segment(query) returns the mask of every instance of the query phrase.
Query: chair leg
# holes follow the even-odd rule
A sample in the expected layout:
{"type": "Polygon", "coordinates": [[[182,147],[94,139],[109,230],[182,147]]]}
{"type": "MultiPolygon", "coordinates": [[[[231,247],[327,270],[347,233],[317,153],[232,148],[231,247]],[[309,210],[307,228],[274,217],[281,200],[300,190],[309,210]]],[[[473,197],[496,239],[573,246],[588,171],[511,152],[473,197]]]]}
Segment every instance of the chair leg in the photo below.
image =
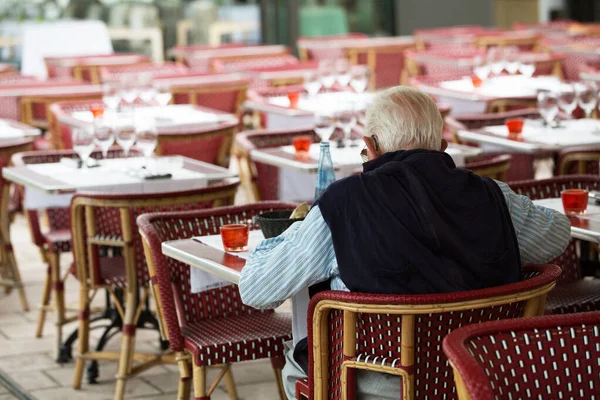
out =
{"type": "Polygon", "coordinates": [[[73,385],[73,389],[81,389],[81,382],[85,367],[85,359],[81,357],[84,356],[89,352],[89,320],[90,308],[88,294],[88,288],[85,282],[80,282],[79,316],[78,317],[79,321],[78,334],[78,347],[79,353],[76,361],[73,385]]]}
{"type": "Polygon", "coordinates": [[[285,391],[282,374],[282,369],[285,364],[285,359],[282,357],[278,357],[274,358],[271,358],[271,362],[272,366],[275,376],[280,400],[287,400],[287,397],[285,391]]]}
{"type": "Polygon", "coordinates": [[[178,387],[178,391],[177,400],[189,400],[191,392],[192,375],[191,368],[191,364],[188,359],[184,359],[185,353],[181,352],[177,352],[177,357],[179,358],[177,362],[179,369],[180,374],[180,378],[178,387]]]}
{"type": "Polygon", "coordinates": [[[64,284],[61,277],[60,260],[60,254],[53,252],[48,254],[48,258],[52,282],[52,287],[54,291],[55,311],[55,316],[56,320],[55,324],[56,328],[56,348],[57,356],[62,344],[62,328],[64,324],[65,316],[65,303],[64,284]]]}
{"type": "Polygon", "coordinates": [[[19,291],[19,296],[23,311],[25,312],[29,311],[29,307],[27,299],[26,294],[16,260],[11,245],[5,251],[10,272],[11,272],[14,283],[14,287],[19,291]]]}
{"type": "Polygon", "coordinates": [[[206,388],[206,368],[198,366],[193,362],[193,376],[194,396],[195,400],[210,400],[210,396],[207,395],[206,388]]]}
{"type": "Polygon", "coordinates": [[[43,329],[48,306],[49,306],[50,302],[52,286],[52,278],[50,268],[50,266],[48,266],[42,294],[42,298],[38,317],[36,333],[36,337],[38,338],[42,337],[43,333],[43,329]]]}
{"type": "Polygon", "coordinates": [[[231,400],[237,400],[237,392],[235,382],[233,376],[231,365],[230,363],[227,367],[227,371],[224,377],[226,388],[226,389],[231,400]]]}
{"type": "Polygon", "coordinates": [[[133,356],[135,352],[135,335],[136,325],[135,316],[137,308],[137,297],[135,292],[128,288],[126,293],[125,312],[125,317],[123,322],[122,335],[122,341],[117,376],[117,381],[114,400],[120,400],[124,399],[125,392],[126,380],[131,371],[133,360],[133,356]]]}

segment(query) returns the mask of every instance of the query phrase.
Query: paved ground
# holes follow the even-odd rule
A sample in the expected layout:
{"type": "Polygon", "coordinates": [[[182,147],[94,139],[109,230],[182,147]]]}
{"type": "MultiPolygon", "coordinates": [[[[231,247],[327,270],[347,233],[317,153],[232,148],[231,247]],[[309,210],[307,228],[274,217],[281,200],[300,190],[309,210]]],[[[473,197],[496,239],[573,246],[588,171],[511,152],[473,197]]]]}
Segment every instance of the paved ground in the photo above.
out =
{"type": "MultiPolygon", "coordinates": [[[[101,362],[99,384],[89,386],[85,381],[81,390],[74,390],[70,387],[74,370],[74,362],[62,365],[56,363],[53,358],[54,330],[51,314],[42,338],[35,339],[35,326],[42,289],[45,267],[41,262],[38,251],[31,243],[25,221],[22,217],[18,217],[12,227],[12,238],[17,258],[26,288],[31,311],[27,313],[22,312],[16,293],[7,295],[0,291],[0,370],[25,390],[33,398],[41,400],[78,400],[113,399],[117,362],[101,362]]],[[[240,399],[279,399],[270,361],[262,361],[242,363],[234,366],[233,371],[240,399]]],[[[176,392],[179,375],[175,366],[157,366],[130,380],[127,385],[126,399],[174,399],[176,392]]],[[[153,352],[157,350],[157,332],[138,331],[137,349],[144,351],[153,352]]],[[[77,303],[77,283],[73,278],[66,282],[67,300],[68,304],[75,307],[77,303]]],[[[228,398],[224,389],[220,386],[213,394],[212,399],[219,400],[228,398]]],[[[4,387],[0,386],[0,400],[15,399],[4,387]]],[[[119,334],[113,338],[108,347],[114,351],[120,346],[119,334]]],[[[70,257],[63,257],[62,263],[64,269],[71,262],[70,257]]],[[[66,327],[65,332],[69,332],[76,327],[74,323],[66,327]]]]}

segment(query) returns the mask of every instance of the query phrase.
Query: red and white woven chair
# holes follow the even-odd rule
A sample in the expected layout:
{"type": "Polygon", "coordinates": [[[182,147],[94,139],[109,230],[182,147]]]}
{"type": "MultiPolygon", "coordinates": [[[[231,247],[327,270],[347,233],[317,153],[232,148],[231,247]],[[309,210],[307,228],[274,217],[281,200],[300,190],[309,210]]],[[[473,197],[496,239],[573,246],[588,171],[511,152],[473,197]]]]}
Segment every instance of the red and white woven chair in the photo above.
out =
{"type": "Polygon", "coordinates": [[[181,64],[172,62],[167,62],[162,64],[149,63],[129,65],[108,66],[104,66],[99,69],[99,78],[101,82],[114,81],[119,81],[122,76],[141,74],[150,75],[154,78],[176,76],[184,76],[189,73],[189,69],[185,66],[181,64]]]}
{"type": "Polygon", "coordinates": [[[445,47],[449,45],[472,45],[474,42],[477,34],[484,31],[484,27],[477,25],[464,25],[459,26],[435,28],[416,29],[413,34],[417,42],[417,48],[420,50],[445,47]]]}
{"type": "Polygon", "coordinates": [[[286,46],[278,45],[263,45],[239,46],[235,45],[233,46],[211,47],[199,50],[195,49],[190,51],[182,50],[180,54],[184,57],[185,63],[187,65],[196,72],[214,72],[213,63],[215,60],[228,61],[239,61],[253,59],[259,59],[263,57],[267,57],[280,56],[289,54],[289,50],[286,46]]]}
{"type": "Polygon", "coordinates": [[[483,177],[488,177],[500,181],[506,181],[506,172],[510,169],[512,158],[511,154],[484,154],[470,159],[469,158],[463,168],[467,169],[483,177]]]}
{"type": "Polygon", "coordinates": [[[575,174],[582,175],[599,175],[600,147],[596,146],[592,147],[578,147],[561,150],[558,155],[558,160],[556,170],[556,175],[571,175],[575,174]]]}
{"type": "Polygon", "coordinates": [[[11,160],[14,154],[32,149],[32,139],[15,139],[13,140],[7,140],[0,144],[0,287],[4,287],[4,291],[7,295],[15,288],[18,292],[23,311],[29,311],[29,307],[26,294],[12,246],[10,231],[11,215],[16,205],[11,203],[11,183],[3,178],[1,174],[3,168],[8,167],[12,164],[11,160]]]}
{"type": "MultiPolygon", "coordinates": [[[[179,370],[181,375],[178,398],[188,400],[190,392],[190,362],[193,367],[194,393],[195,399],[209,400],[218,382],[224,377],[230,399],[237,399],[235,386],[229,365],[241,361],[270,358],[275,373],[281,400],[285,399],[281,376],[281,369],[284,363],[284,342],[291,339],[291,315],[284,313],[276,313],[271,310],[260,311],[244,305],[241,301],[237,287],[233,285],[191,294],[190,266],[166,257],[161,253],[161,242],[198,236],[219,234],[219,226],[232,223],[244,223],[263,212],[294,208],[294,204],[274,202],[263,202],[243,206],[223,207],[209,210],[145,214],[137,220],[144,243],[154,294],[162,324],[162,332],[169,341],[172,350],[178,357],[179,370]],[[222,368],[222,373],[207,391],[205,382],[206,369],[211,367],[222,368]]],[[[250,229],[258,229],[255,224],[250,229]]]]}
{"type": "Polygon", "coordinates": [[[71,223],[73,235],[73,249],[77,276],[80,286],[78,348],[73,387],[79,390],[86,361],[107,360],[119,360],[115,399],[120,400],[124,398],[126,380],[149,367],[162,363],[176,363],[176,358],[168,354],[149,354],[136,352],[135,346],[136,330],[144,328],[158,328],[158,322],[148,304],[150,281],[141,237],[135,223],[137,216],[150,212],[193,210],[233,204],[239,180],[233,179],[219,182],[203,188],[179,192],[131,193],[118,193],[78,192],[71,202],[71,223]],[[121,346],[119,352],[111,352],[99,349],[91,352],[89,343],[91,303],[98,288],[109,291],[123,323],[113,322],[103,336],[110,338],[110,330],[114,328],[121,331],[121,346]],[[120,255],[110,254],[109,248],[120,248],[120,255]]]}
{"type": "Polygon", "coordinates": [[[458,75],[471,76],[473,67],[472,63],[473,57],[486,55],[481,49],[473,46],[458,45],[454,46],[442,47],[423,51],[415,51],[407,50],[405,53],[405,67],[403,83],[408,83],[409,78],[414,76],[431,75],[458,75]]]}
{"type": "Polygon", "coordinates": [[[597,355],[600,344],[600,311],[556,316],[549,316],[489,322],[466,326],[453,331],[444,339],[443,349],[453,367],[459,400],[540,399],[591,399],[597,397],[600,390],[600,366],[597,355]]]}
{"type": "Polygon", "coordinates": [[[313,37],[301,37],[297,39],[297,46],[300,59],[304,61],[310,60],[314,60],[318,61],[326,59],[328,60],[341,58],[345,57],[343,46],[340,46],[340,43],[345,43],[357,39],[364,39],[368,37],[366,34],[360,33],[349,33],[347,34],[313,37]]]}
{"type": "Polygon", "coordinates": [[[150,57],[134,53],[128,54],[120,53],[122,54],[95,55],[71,57],[45,57],[45,61],[48,73],[48,77],[72,77],[78,80],[97,84],[101,82],[99,69],[105,66],[123,66],[137,64],[146,64],[151,63],[150,57]]]}
{"type": "MultiPolygon", "coordinates": [[[[600,310],[600,279],[583,279],[581,267],[581,254],[579,240],[572,239],[563,254],[552,261],[563,268],[562,274],[556,287],[553,292],[549,294],[545,312],[551,314],[562,314],[578,312],[600,310]]],[[[517,193],[528,197],[533,200],[552,198],[561,198],[561,190],[572,189],[600,190],[600,177],[587,175],[572,175],[548,179],[517,182],[508,182],[509,186],[517,193]]]]}
{"type": "MultiPolygon", "coordinates": [[[[55,324],[57,331],[57,351],[63,343],[63,325],[76,320],[76,316],[67,317],[67,309],[65,303],[64,285],[69,273],[61,272],[60,258],[62,254],[71,252],[71,231],[69,207],[51,207],[43,210],[43,218],[39,209],[29,209],[25,211],[32,241],[38,249],[43,263],[47,264],[44,286],[41,299],[37,324],[36,337],[42,337],[47,314],[50,310],[55,312],[55,324]],[[47,222],[47,230],[41,231],[42,220],[47,222]],[[54,306],[50,305],[51,297],[54,302],[54,306]]],[[[13,157],[14,166],[22,166],[34,164],[57,163],[63,158],[77,159],[78,155],[73,150],[35,151],[20,152],[13,157]]],[[[109,150],[108,158],[117,158],[122,156],[122,150],[109,150]]],[[[101,152],[97,151],[92,153],[91,157],[98,159],[102,158],[101,152]]],[[[70,357],[66,354],[62,356],[65,362],[70,357]]],[[[132,150],[132,155],[139,154],[136,150],[132,150]]]]}
{"type": "Polygon", "coordinates": [[[299,61],[295,56],[287,54],[281,55],[263,56],[259,58],[252,58],[239,60],[235,59],[221,59],[217,58],[212,61],[212,70],[221,73],[242,72],[258,68],[268,68],[293,66],[299,63],[299,61]]]}
{"type": "Polygon", "coordinates": [[[546,294],[552,290],[560,274],[560,267],[553,265],[523,266],[522,282],[485,289],[433,295],[382,295],[333,291],[320,292],[311,299],[308,312],[308,335],[309,363],[308,380],[298,380],[296,387],[298,399],[306,398],[314,400],[355,398],[356,370],[369,370],[398,376],[398,384],[404,400],[423,399],[442,399],[449,400],[457,398],[451,367],[442,352],[442,340],[451,331],[462,326],[488,321],[540,315],[543,311],[546,294]]]}

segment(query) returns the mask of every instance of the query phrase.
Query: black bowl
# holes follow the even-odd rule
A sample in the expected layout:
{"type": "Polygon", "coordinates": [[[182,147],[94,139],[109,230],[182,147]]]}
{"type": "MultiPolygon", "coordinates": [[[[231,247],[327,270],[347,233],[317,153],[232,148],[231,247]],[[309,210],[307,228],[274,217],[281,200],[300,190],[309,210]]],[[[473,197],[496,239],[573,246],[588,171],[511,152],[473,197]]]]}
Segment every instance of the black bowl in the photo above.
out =
{"type": "Polygon", "coordinates": [[[265,238],[272,238],[278,236],[290,227],[293,223],[304,220],[304,218],[292,219],[289,218],[294,210],[282,210],[280,211],[275,211],[263,213],[256,216],[255,220],[261,229],[265,238]]]}

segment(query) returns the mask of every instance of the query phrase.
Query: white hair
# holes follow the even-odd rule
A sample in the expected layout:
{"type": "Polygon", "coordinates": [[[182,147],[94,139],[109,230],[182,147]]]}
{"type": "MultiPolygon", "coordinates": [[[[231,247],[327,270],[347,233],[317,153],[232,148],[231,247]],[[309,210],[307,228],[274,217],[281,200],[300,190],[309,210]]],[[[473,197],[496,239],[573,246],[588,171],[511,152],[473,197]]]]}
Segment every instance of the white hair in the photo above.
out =
{"type": "Polygon", "coordinates": [[[377,95],[367,111],[366,136],[375,136],[382,152],[389,152],[408,149],[440,150],[442,138],[443,120],[436,104],[428,95],[414,88],[403,86],[397,86],[386,90],[377,95]]]}

